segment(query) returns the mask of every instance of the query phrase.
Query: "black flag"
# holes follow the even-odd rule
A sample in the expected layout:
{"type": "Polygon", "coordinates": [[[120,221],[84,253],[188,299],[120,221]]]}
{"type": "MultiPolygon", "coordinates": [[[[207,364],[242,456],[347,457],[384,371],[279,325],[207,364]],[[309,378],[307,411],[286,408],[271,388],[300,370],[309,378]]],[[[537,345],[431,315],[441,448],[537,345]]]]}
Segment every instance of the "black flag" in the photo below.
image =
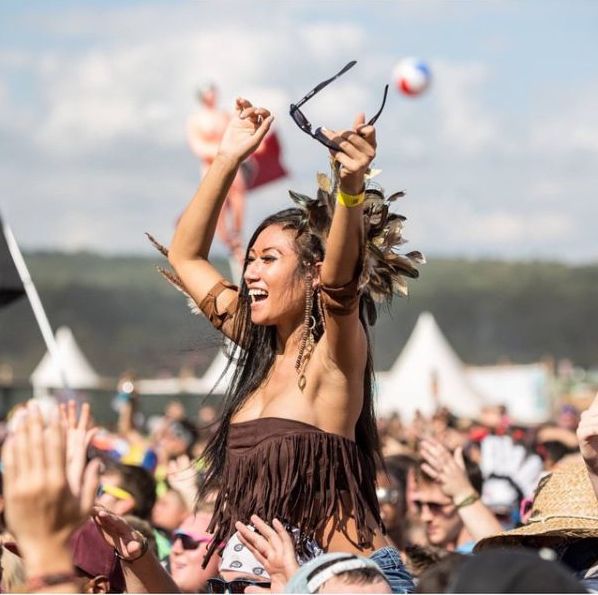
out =
{"type": "Polygon", "coordinates": [[[7,243],[1,217],[0,219],[0,308],[7,305],[25,294],[25,289],[15,265],[7,243]]]}

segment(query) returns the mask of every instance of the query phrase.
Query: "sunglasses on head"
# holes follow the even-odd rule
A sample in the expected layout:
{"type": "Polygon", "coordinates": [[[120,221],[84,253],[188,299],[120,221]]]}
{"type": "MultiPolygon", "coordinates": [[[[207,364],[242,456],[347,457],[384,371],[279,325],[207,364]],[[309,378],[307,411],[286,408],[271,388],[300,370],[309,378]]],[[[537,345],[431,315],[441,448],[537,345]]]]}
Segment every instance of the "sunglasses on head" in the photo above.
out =
{"type": "MultiPolygon", "coordinates": [[[[336,151],[341,151],[340,146],[327,138],[322,131],[322,127],[319,127],[312,131],[312,125],[304,114],[299,108],[320,91],[354,66],[358,62],[352,61],[347,64],[334,76],[320,83],[310,91],[300,100],[295,104],[290,104],[290,115],[299,128],[325,146],[330,149],[336,151]]],[[[384,90],[383,101],[378,111],[367,123],[368,126],[373,125],[382,113],[388,93],[388,85],[386,85],[384,90]]]]}
{"type": "Polygon", "coordinates": [[[257,586],[262,588],[269,589],[271,585],[271,582],[259,581],[255,581],[247,579],[236,579],[229,582],[219,578],[210,578],[208,581],[208,585],[211,593],[232,593],[230,594],[244,593],[246,588],[250,586],[257,586]]]}
{"type": "Polygon", "coordinates": [[[444,512],[447,506],[452,506],[452,504],[450,503],[443,504],[434,502],[426,502],[418,500],[414,500],[413,503],[419,515],[426,506],[432,515],[436,516],[444,512]]]}
{"type": "Polygon", "coordinates": [[[212,538],[207,536],[203,538],[195,539],[191,536],[185,533],[175,532],[173,536],[172,544],[179,538],[184,550],[194,550],[198,548],[202,543],[209,543],[212,538]]]}

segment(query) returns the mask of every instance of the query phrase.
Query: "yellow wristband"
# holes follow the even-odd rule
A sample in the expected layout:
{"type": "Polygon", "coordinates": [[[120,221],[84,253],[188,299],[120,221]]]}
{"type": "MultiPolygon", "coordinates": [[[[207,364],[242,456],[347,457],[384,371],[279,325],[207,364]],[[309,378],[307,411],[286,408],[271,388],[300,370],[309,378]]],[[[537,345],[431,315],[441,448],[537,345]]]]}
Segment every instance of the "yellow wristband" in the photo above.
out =
{"type": "Polygon", "coordinates": [[[337,202],[345,207],[350,208],[358,206],[364,202],[365,198],[365,191],[364,191],[357,195],[352,195],[345,193],[339,189],[337,193],[337,202]]]}
{"type": "Polygon", "coordinates": [[[454,502],[456,508],[459,509],[466,507],[478,501],[480,498],[479,494],[477,492],[473,492],[468,496],[458,502],[454,502]]]}

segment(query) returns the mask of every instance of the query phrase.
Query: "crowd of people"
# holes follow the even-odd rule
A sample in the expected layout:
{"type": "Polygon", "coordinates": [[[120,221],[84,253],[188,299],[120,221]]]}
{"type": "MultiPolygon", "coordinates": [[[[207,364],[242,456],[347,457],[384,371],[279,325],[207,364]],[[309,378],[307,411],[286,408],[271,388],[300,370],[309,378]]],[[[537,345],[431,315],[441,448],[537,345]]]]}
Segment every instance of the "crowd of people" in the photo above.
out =
{"type": "Polygon", "coordinates": [[[407,278],[415,280],[425,259],[418,250],[402,254],[404,219],[389,208],[403,191],[388,195],[373,180],[377,146],[375,124],[383,110],[388,86],[378,112],[368,120],[360,113],[350,128],[337,131],[313,127],[300,107],[356,64],[352,62],[290,106],[290,114],[300,130],[326,148],[333,175],[319,174],[316,199],[290,191],[295,206],[265,218],[247,244],[239,287],[223,277],[208,258],[220,215],[243,162],[259,148],[274,121],[270,111],[239,97],[199,188],[181,217],[168,249],[152,239],[173,267],[162,274],[189,298],[193,311],[202,313],[225,338],[232,372],[219,411],[201,410],[201,425],[188,418],[181,402],[168,403],[163,416],[140,423],[133,383],[125,380],[115,401],[120,413],[114,429],[95,427],[89,405],[71,401],[43,409],[34,400],[12,412],[3,446],[4,530],[2,550],[2,590],[177,593],[348,592],[582,592],[595,586],[598,564],[595,533],[598,527],[598,399],[577,421],[574,410],[564,410],[558,424],[533,429],[514,426],[505,410],[487,410],[479,420],[460,420],[441,409],[431,418],[376,420],[373,359],[368,329],[376,323],[377,304],[407,293],[407,278]]]}
{"type": "Polygon", "coordinates": [[[196,497],[206,474],[200,456],[208,439],[217,432],[213,409],[206,406],[195,419],[189,418],[181,401],[168,402],[161,416],[144,419],[135,414],[140,402],[134,393],[126,406],[121,406],[114,428],[96,428],[88,404],[78,405],[73,401],[48,410],[31,401],[10,412],[2,454],[2,506],[1,587],[3,592],[153,592],[157,593],[256,592],[598,592],[598,398],[580,417],[572,406],[564,406],[553,422],[534,427],[516,426],[501,408],[487,409],[478,421],[458,419],[442,408],[429,418],[420,415],[406,424],[397,416],[378,420],[384,457],[376,474],[376,493],[388,539],[397,548],[403,573],[399,584],[385,575],[384,563],[353,552],[329,552],[281,519],[266,520],[253,513],[246,523],[236,521],[234,535],[205,563],[213,535],[208,529],[218,492],[198,503],[196,497]]]}

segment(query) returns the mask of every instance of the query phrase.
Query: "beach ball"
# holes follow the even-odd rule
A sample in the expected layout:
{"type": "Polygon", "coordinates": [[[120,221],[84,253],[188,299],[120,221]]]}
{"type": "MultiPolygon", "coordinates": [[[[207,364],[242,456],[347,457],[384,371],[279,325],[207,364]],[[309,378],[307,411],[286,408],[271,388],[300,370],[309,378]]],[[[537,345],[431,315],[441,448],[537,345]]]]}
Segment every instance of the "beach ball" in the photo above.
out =
{"type": "Polygon", "coordinates": [[[431,73],[428,65],[422,60],[415,58],[404,58],[398,62],[394,70],[394,80],[398,90],[404,94],[410,96],[415,96],[419,95],[425,91],[429,85],[431,80],[431,73]]]}

